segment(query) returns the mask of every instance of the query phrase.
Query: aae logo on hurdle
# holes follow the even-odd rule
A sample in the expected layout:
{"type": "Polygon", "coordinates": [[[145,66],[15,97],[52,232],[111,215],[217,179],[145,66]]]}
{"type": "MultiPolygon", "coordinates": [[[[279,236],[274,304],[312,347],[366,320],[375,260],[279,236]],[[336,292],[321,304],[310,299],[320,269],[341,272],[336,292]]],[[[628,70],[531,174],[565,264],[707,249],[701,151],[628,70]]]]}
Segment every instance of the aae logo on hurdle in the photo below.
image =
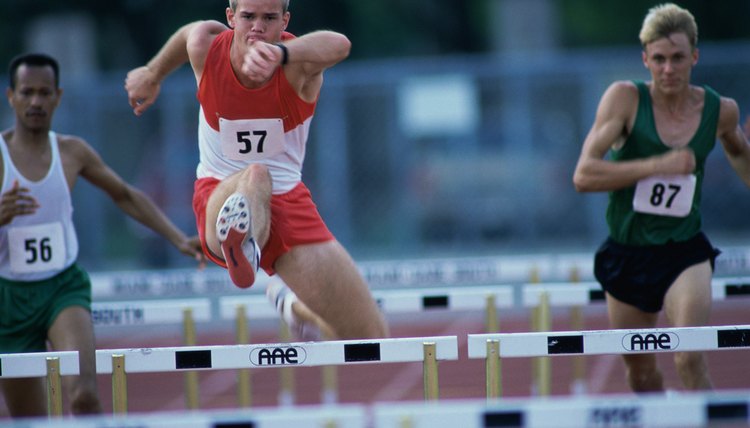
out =
{"type": "Polygon", "coordinates": [[[277,347],[262,347],[253,349],[250,354],[250,362],[256,366],[282,366],[299,365],[303,364],[306,359],[307,353],[303,347],[297,346],[279,346],[277,347]]]}
{"type": "Polygon", "coordinates": [[[625,427],[644,426],[643,410],[638,406],[604,406],[600,407],[595,407],[589,412],[587,427],[613,427],[620,426],[625,427]]]}
{"type": "Polygon", "coordinates": [[[624,348],[629,351],[669,351],[676,350],[679,346],[679,336],[673,332],[656,332],[654,333],[633,333],[623,336],[622,344],[624,348]]]}

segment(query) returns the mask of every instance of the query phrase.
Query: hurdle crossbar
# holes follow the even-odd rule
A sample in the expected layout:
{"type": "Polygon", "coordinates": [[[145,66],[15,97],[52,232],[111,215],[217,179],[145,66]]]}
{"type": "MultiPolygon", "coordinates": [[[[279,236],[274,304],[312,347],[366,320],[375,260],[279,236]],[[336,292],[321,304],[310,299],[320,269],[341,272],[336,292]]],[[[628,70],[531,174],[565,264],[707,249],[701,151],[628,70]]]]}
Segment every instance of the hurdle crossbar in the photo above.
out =
{"type": "Polygon", "coordinates": [[[79,375],[79,364],[78,351],[64,351],[58,352],[19,353],[15,354],[0,354],[0,378],[46,377],[48,373],[48,369],[47,364],[48,358],[58,358],[59,362],[59,374],[62,376],[75,375],[79,375]]]}
{"type": "Polygon", "coordinates": [[[190,299],[172,299],[128,301],[92,302],[92,323],[97,327],[161,324],[180,324],[184,322],[184,311],[189,308],[195,322],[207,322],[212,320],[211,303],[210,298],[192,298],[190,299]]]}
{"type": "Polygon", "coordinates": [[[459,426],[463,428],[508,427],[523,427],[532,428],[553,426],[562,428],[631,426],[636,427],[701,427],[730,422],[749,423],[748,410],[750,406],[750,392],[729,392],[725,393],[688,393],[672,396],[661,394],[559,397],[541,399],[505,399],[501,401],[491,400],[484,402],[472,400],[414,403],[402,403],[375,404],[372,409],[374,426],[381,428],[399,428],[406,426],[417,428],[426,428],[438,426],[459,426]]]}
{"type": "MultiPolygon", "coordinates": [[[[523,307],[530,308],[538,306],[541,294],[548,293],[550,306],[557,307],[582,306],[605,302],[605,294],[598,282],[590,281],[584,282],[559,282],[531,283],[521,284],[521,303],[523,307]]],[[[712,278],[712,300],[717,301],[729,300],[736,298],[750,298],[750,277],[732,277],[728,278],[712,278]]]]}
{"type": "Polygon", "coordinates": [[[745,298],[750,297],[750,277],[726,277],[722,278],[714,278],[712,281],[712,296],[713,300],[727,300],[735,298],[745,298]]]}
{"type": "Polygon", "coordinates": [[[125,355],[128,373],[138,373],[172,371],[279,367],[290,366],[308,366],[341,365],[369,363],[423,362],[423,342],[436,342],[436,360],[454,360],[458,359],[457,336],[442,336],[436,337],[316,342],[305,342],[270,344],[230,345],[101,350],[96,350],[97,374],[107,374],[112,372],[111,356],[115,354],[125,355]]]}
{"type": "Polygon", "coordinates": [[[338,428],[368,428],[366,406],[358,404],[319,406],[310,405],[279,408],[267,408],[178,412],[157,412],[121,415],[102,415],[71,418],[48,419],[34,418],[27,418],[16,424],[11,423],[11,427],[26,428],[120,428],[132,427],[145,428],[208,428],[231,427],[286,428],[286,427],[311,428],[333,427],[338,428]]]}
{"type": "Polygon", "coordinates": [[[485,358],[487,353],[486,340],[499,340],[501,345],[500,350],[500,357],[526,357],[572,355],[584,354],[588,355],[696,351],[730,350],[740,348],[750,349],[750,325],[720,326],[638,329],[618,329],[597,331],[485,334],[469,334],[468,339],[468,358],[485,358]]]}
{"type": "MultiPolygon", "coordinates": [[[[318,366],[375,363],[423,362],[426,382],[425,391],[437,384],[437,360],[458,360],[458,342],[456,336],[317,342],[306,342],[253,345],[230,345],[132,349],[104,350],[96,350],[96,366],[98,374],[114,374],[115,358],[123,357],[122,363],[127,369],[127,373],[140,373],[199,370],[262,368],[289,368],[299,366],[318,366]],[[434,347],[434,352],[426,352],[426,343],[434,347]],[[433,362],[425,362],[428,355],[433,362]],[[427,374],[427,369],[435,371],[427,374]]],[[[113,392],[113,401],[121,400],[128,392],[122,389],[113,392]]]]}
{"type": "Polygon", "coordinates": [[[453,289],[429,288],[402,290],[373,290],[373,296],[384,313],[414,313],[435,310],[448,310],[452,311],[471,310],[482,310],[487,307],[487,296],[494,296],[495,308],[511,308],[514,304],[514,291],[512,285],[498,285],[494,286],[476,286],[453,289]]]}

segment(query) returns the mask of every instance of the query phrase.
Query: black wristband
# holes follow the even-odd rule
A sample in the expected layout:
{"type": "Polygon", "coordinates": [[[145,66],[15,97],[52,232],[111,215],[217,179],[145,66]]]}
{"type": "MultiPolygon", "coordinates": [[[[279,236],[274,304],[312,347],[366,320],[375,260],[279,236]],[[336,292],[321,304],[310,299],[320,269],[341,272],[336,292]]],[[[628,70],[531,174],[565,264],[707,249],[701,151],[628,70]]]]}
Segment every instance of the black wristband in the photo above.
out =
{"type": "Polygon", "coordinates": [[[276,47],[277,45],[282,51],[282,59],[281,64],[285,66],[288,62],[289,57],[288,53],[288,49],[284,44],[280,43],[276,43],[276,47]]]}

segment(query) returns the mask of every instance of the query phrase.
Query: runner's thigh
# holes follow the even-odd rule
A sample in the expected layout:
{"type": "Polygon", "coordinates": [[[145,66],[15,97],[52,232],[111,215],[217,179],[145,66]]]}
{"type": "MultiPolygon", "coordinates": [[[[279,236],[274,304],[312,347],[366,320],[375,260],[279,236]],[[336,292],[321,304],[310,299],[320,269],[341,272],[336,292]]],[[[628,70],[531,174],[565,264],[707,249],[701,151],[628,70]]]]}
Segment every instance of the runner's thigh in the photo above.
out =
{"type": "Polygon", "coordinates": [[[365,282],[348,253],[336,240],[323,243],[299,246],[279,258],[275,266],[278,273],[287,284],[307,306],[331,325],[341,339],[386,337],[388,333],[382,316],[365,282]]]}

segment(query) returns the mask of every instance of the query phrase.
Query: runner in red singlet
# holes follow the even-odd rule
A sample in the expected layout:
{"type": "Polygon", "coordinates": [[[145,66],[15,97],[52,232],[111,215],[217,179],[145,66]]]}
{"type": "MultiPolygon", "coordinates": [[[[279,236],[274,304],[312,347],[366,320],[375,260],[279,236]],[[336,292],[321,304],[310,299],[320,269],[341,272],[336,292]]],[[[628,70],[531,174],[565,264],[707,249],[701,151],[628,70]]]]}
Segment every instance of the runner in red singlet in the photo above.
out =
{"type": "Polygon", "coordinates": [[[180,28],[149,63],[128,73],[125,87],[135,114],[140,115],[156,101],[163,78],[188,61],[195,74],[200,105],[199,134],[200,161],[197,168],[193,206],[205,253],[215,262],[228,268],[232,281],[239,287],[249,287],[254,283],[257,269],[261,266],[269,275],[278,274],[301,302],[298,306],[319,315],[338,338],[367,338],[388,336],[387,326],[365,282],[349,254],[330,232],[321,218],[301,175],[308,133],[322,85],[324,71],[347,57],[351,48],[347,36],[331,31],[315,31],[296,38],[285,31],[290,19],[289,0],[230,0],[226,11],[227,25],[214,21],[193,22],[180,28]]]}

